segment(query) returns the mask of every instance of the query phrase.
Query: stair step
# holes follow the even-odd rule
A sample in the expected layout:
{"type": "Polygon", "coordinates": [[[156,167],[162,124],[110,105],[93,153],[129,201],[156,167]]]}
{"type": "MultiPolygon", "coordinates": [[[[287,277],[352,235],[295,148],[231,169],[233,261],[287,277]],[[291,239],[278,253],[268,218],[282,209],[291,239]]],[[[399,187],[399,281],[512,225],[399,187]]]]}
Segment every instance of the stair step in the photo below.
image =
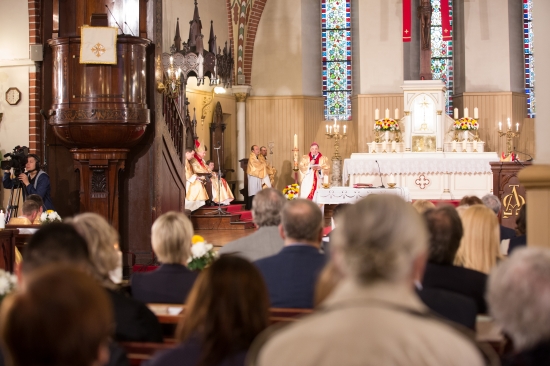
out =
{"type": "Polygon", "coordinates": [[[195,230],[217,230],[222,229],[237,230],[241,230],[253,228],[254,226],[253,222],[241,221],[240,219],[240,215],[228,215],[224,216],[212,215],[198,215],[192,214],[191,219],[192,223],[195,230]]]}

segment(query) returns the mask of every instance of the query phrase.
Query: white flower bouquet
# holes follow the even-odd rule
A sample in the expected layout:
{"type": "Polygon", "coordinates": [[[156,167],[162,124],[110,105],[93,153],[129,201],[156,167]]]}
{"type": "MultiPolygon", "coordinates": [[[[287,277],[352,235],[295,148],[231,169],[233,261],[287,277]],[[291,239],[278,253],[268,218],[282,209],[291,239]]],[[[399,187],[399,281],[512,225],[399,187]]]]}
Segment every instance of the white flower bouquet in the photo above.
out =
{"type": "Polygon", "coordinates": [[[51,210],[47,210],[41,214],[40,219],[41,223],[43,224],[55,222],[61,222],[62,220],[60,216],[58,215],[56,211],[51,210]]]}
{"type": "Polygon", "coordinates": [[[1,269],[0,270],[0,301],[3,299],[17,287],[17,277],[14,275],[1,269]]]}
{"type": "Polygon", "coordinates": [[[207,243],[203,237],[199,235],[194,235],[192,238],[191,255],[188,261],[188,268],[191,270],[201,270],[209,266],[216,258],[216,254],[213,250],[213,245],[207,243]]]}

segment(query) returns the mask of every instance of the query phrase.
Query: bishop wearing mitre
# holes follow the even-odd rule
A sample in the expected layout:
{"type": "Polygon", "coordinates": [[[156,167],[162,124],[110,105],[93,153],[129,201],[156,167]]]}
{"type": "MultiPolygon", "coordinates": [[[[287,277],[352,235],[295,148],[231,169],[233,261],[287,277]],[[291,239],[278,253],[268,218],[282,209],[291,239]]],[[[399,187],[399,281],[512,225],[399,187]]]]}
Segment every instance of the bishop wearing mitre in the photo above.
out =
{"type": "Polygon", "coordinates": [[[186,188],[185,205],[186,209],[193,211],[204,205],[206,200],[208,200],[208,195],[204,185],[205,177],[199,177],[193,169],[193,160],[195,160],[195,153],[193,149],[187,148],[185,151],[185,158],[186,188]]]}
{"type": "Polygon", "coordinates": [[[306,198],[310,200],[313,200],[317,189],[321,187],[325,176],[328,176],[330,172],[329,160],[319,152],[319,145],[315,142],[313,142],[310,147],[310,152],[308,155],[304,155],[299,165],[300,177],[300,198],[306,198]]]}
{"type": "Polygon", "coordinates": [[[260,149],[257,145],[252,145],[249,157],[247,169],[248,183],[248,200],[247,209],[250,209],[253,198],[258,192],[265,188],[271,187],[271,182],[268,175],[266,163],[264,159],[259,157],[261,156],[260,149]]]}

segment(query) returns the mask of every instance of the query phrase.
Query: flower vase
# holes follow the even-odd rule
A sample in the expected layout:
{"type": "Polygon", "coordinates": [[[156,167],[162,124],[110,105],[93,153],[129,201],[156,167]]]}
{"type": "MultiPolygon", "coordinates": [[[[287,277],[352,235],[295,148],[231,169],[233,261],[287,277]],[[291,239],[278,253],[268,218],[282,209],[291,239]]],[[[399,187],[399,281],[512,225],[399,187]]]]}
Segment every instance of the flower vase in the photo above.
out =
{"type": "Polygon", "coordinates": [[[390,131],[384,131],[384,135],[385,141],[390,141],[390,131]]]}
{"type": "Polygon", "coordinates": [[[469,132],[470,131],[467,130],[463,131],[463,139],[464,141],[468,141],[469,136],[469,132]]]}

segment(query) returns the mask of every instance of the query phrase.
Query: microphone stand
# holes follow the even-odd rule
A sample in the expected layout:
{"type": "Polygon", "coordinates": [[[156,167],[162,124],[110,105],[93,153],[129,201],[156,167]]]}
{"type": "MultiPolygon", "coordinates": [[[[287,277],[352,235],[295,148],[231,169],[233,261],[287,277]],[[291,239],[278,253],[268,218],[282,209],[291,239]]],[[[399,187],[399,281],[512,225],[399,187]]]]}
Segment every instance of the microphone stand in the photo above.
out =
{"type": "Polygon", "coordinates": [[[207,214],[211,215],[226,216],[231,215],[231,213],[229,213],[221,208],[221,169],[219,151],[221,147],[221,145],[218,141],[218,147],[213,148],[215,149],[217,154],[218,168],[217,180],[218,182],[218,208],[214,211],[207,214]]]}

